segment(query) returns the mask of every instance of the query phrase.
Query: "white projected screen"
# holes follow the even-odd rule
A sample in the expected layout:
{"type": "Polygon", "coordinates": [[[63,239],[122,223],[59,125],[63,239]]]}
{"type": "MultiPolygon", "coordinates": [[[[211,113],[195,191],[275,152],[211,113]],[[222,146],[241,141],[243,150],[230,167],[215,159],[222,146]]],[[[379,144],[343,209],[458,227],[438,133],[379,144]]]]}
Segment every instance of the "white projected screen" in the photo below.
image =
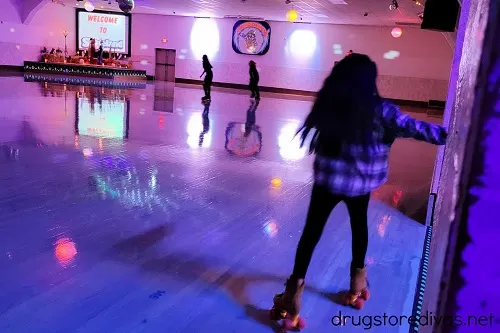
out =
{"type": "Polygon", "coordinates": [[[108,138],[123,138],[125,135],[125,116],[126,105],[125,101],[118,101],[104,100],[100,103],[93,103],[86,99],[81,98],[78,102],[79,119],[78,126],[78,130],[80,135],[108,138]]]}
{"type": "Polygon", "coordinates": [[[103,47],[105,51],[110,51],[114,53],[129,54],[129,44],[128,46],[129,36],[129,17],[124,15],[114,14],[109,14],[93,12],[80,11],[78,14],[78,37],[79,35],[78,46],[79,50],[88,50],[90,43],[90,39],[96,39],[96,48],[99,48],[101,41],[103,42],[103,47]]]}

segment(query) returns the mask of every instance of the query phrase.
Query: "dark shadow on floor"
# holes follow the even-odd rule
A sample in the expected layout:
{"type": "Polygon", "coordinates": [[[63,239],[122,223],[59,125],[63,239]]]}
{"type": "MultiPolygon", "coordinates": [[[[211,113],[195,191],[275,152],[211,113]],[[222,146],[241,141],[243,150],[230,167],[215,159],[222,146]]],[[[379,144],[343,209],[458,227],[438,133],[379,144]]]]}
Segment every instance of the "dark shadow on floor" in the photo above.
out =
{"type": "Polygon", "coordinates": [[[139,255],[144,254],[147,250],[151,248],[166,237],[171,233],[169,229],[163,225],[154,228],[142,234],[137,235],[123,240],[113,245],[109,252],[109,255],[114,258],[120,258],[127,257],[131,255],[139,255]]]}
{"type": "Polygon", "coordinates": [[[21,143],[32,145],[40,146],[45,146],[45,144],[39,139],[37,134],[34,128],[30,122],[26,120],[24,120],[21,124],[21,128],[20,128],[17,141],[21,143]]]}
{"type": "MultiPolygon", "coordinates": [[[[222,289],[228,292],[233,300],[243,307],[247,316],[257,322],[279,332],[279,326],[274,322],[270,320],[269,311],[272,306],[272,299],[273,295],[269,295],[269,308],[265,309],[259,308],[252,304],[246,292],[249,285],[261,282],[276,282],[280,284],[286,282],[286,277],[263,273],[251,274],[239,274],[232,272],[232,269],[238,269],[238,264],[227,266],[217,258],[208,256],[196,257],[187,253],[172,253],[156,258],[156,253],[147,251],[168,234],[167,228],[161,226],[142,234],[126,239],[114,245],[109,253],[112,259],[129,264],[138,265],[147,272],[158,274],[168,274],[189,284],[197,281],[205,283],[209,288],[222,289]]],[[[320,295],[337,304],[342,304],[343,291],[334,293],[322,291],[307,285],[306,290],[320,295]]],[[[276,290],[277,294],[283,290],[276,290]]]]}

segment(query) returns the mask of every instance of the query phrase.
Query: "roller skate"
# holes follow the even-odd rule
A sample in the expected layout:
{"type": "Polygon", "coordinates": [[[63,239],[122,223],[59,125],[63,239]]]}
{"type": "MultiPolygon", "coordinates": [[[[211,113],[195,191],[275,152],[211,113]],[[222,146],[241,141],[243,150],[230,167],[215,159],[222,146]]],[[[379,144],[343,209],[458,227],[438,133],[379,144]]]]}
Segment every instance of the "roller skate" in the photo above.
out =
{"type": "Polygon", "coordinates": [[[350,289],[344,300],[345,305],[349,305],[357,309],[362,309],[364,305],[365,301],[369,300],[370,294],[368,288],[367,273],[366,268],[358,269],[360,268],[351,270],[351,274],[350,289]]]}
{"type": "Polygon", "coordinates": [[[289,331],[299,331],[305,327],[305,321],[299,317],[299,313],[301,305],[301,300],[305,285],[303,279],[296,280],[294,279],[289,279],[286,284],[285,290],[283,293],[275,295],[273,301],[274,305],[270,311],[270,320],[277,322],[282,320],[282,328],[284,332],[289,331]]]}

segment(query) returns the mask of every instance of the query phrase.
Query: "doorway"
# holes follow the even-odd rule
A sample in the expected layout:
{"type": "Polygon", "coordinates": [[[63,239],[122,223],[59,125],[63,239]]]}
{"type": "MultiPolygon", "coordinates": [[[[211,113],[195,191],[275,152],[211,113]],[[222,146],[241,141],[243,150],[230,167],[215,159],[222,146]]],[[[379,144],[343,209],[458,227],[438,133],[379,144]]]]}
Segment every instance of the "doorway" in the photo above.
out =
{"type": "Polygon", "coordinates": [[[154,92],[154,111],[173,112],[173,102],[175,82],[175,68],[176,50],[170,49],[162,49],[156,48],[156,55],[155,78],[156,80],[154,92]]]}
{"type": "Polygon", "coordinates": [[[160,81],[175,82],[175,68],[176,50],[170,49],[161,49],[157,48],[156,53],[155,80],[160,81]]]}

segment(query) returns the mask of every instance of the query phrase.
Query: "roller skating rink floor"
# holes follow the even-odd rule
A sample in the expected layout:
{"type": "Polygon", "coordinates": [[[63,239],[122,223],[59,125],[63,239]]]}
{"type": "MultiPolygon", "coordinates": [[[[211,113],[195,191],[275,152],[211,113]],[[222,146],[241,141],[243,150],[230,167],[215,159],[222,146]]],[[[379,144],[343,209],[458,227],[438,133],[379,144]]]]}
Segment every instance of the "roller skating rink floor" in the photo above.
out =
{"type": "MultiPolygon", "coordinates": [[[[133,89],[90,87],[40,82],[24,82],[23,77],[0,77],[0,149],[0,333],[14,333],[239,332],[274,332],[268,315],[274,295],[282,291],[284,282],[291,271],[296,248],[306,216],[311,187],[312,158],[293,141],[293,135],[311,108],[312,99],[263,93],[258,108],[250,112],[249,92],[213,88],[210,106],[200,104],[202,86],[171,86],[159,83],[133,89]]],[[[434,146],[402,139],[396,143],[391,154],[390,182],[373,195],[369,210],[369,246],[367,260],[371,297],[361,312],[338,304],[339,293],[349,287],[348,271],[351,250],[348,215],[344,205],[339,205],[332,214],[308,272],[301,315],[306,321],[305,332],[365,332],[366,326],[346,325],[336,328],[331,318],[342,316],[411,315],[425,231],[423,221],[436,151],[434,146]]],[[[369,332],[408,332],[408,323],[373,327],[369,332]]],[[[423,109],[402,108],[418,118],[439,123],[442,119],[428,117],[423,109]]]]}

